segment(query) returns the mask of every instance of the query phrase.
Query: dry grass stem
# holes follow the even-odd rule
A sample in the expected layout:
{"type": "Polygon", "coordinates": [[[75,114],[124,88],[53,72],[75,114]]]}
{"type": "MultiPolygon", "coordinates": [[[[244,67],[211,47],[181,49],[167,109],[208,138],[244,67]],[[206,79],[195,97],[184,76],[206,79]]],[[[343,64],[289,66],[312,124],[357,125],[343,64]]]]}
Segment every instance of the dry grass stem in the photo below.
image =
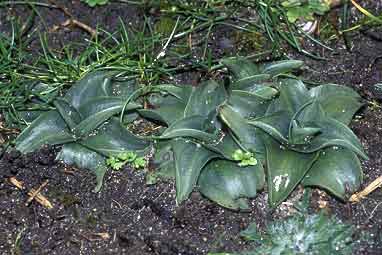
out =
{"type": "MultiPolygon", "coordinates": [[[[38,190],[32,189],[27,193],[30,197],[43,206],[49,209],[52,209],[53,207],[51,203],[46,197],[39,193],[40,192],[39,190],[40,188],[42,189],[44,187],[41,187],[42,185],[40,187],[38,190]]],[[[10,177],[8,181],[19,189],[23,191],[24,187],[23,183],[19,181],[14,177],[10,177]]]]}
{"type": "Polygon", "coordinates": [[[382,187],[382,176],[380,176],[371,183],[363,190],[360,192],[354,194],[350,197],[349,201],[352,202],[360,202],[361,199],[365,197],[369,194],[375,190],[380,187],[382,187]]]}

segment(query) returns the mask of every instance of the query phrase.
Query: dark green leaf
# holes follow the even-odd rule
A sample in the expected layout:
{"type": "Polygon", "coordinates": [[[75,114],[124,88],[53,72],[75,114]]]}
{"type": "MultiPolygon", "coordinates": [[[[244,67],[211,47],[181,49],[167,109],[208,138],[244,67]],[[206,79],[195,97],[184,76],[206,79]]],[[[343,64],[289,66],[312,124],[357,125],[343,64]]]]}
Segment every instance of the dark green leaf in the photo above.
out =
{"type": "Polygon", "coordinates": [[[289,150],[282,146],[270,137],[264,138],[266,148],[267,170],[267,174],[269,198],[269,203],[271,207],[275,207],[287,198],[289,195],[300,182],[317,158],[317,153],[300,153],[289,150]]]}
{"type": "Polygon", "coordinates": [[[231,95],[228,101],[231,106],[233,107],[236,112],[240,113],[241,116],[245,118],[250,117],[259,117],[264,115],[269,105],[270,101],[259,96],[255,94],[244,91],[238,90],[233,90],[231,95]]]}
{"type": "Polygon", "coordinates": [[[256,191],[262,189],[264,184],[265,178],[262,164],[258,164],[254,166],[240,167],[234,162],[225,160],[214,160],[207,164],[200,175],[198,183],[200,187],[200,192],[213,201],[224,207],[236,210],[239,209],[249,209],[248,205],[245,198],[252,198],[256,196],[256,191]]]}
{"type": "Polygon", "coordinates": [[[354,115],[359,109],[363,105],[361,102],[361,97],[353,89],[343,86],[336,85],[332,84],[324,84],[326,85],[321,85],[314,88],[309,91],[310,96],[315,99],[318,100],[327,116],[331,117],[347,125],[350,123],[354,115]]]}
{"type": "Polygon", "coordinates": [[[70,130],[72,130],[81,120],[82,119],[81,114],[64,99],[57,99],[53,102],[57,110],[65,121],[70,130]]]}
{"type": "Polygon", "coordinates": [[[193,90],[193,87],[189,85],[185,85],[179,86],[168,84],[162,84],[160,85],[156,85],[152,90],[152,92],[164,92],[168,93],[173,96],[177,98],[186,104],[189,100],[191,94],[193,90]]]}
{"type": "MultiPolygon", "coordinates": [[[[114,115],[122,111],[125,103],[121,98],[111,97],[99,97],[91,99],[84,104],[79,107],[79,111],[84,118],[86,118],[73,128],[73,132],[78,136],[86,136],[104,122],[114,115]]],[[[140,105],[130,103],[126,105],[125,110],[127,111],[139,108],[140,105]]]]}
{"type": "Polygon", "coordinates": [[[300,115],[296,116],[297,119],[301,126],[305,127],[320,128],[320,134],[314,137],[309,144],[305,145],[297,146],[293,147],[294,150],[303,152],[307,153],[314,152],[327,147],[334,146],[338,146],[346,148],[352,151],[365,158],[367,158],[362,146],[355,134],[343,123],[332,118],[325,116],[323,110],[318,101],[314,101],[313,103],[304,108],[300,115]]]}
{"type": "Polygon", "coordinates": [[[264,73],[269,74],[272,76],[275,76],[293,71],[293,70],[298,69],[303,66],[303,61],[297,60],[283,60],[279,61],[276,61],[265,65],[263,71],[264,73]]]}
{"type": "Polygon", "coordinates": [[[232,88],[238,90],[243,90],[247,91],[254,92],[254,90],[259,90],[257,89],[266,87],[261,85],[260,84],[270,79],[271,77],[269,74],[261,73],[261,68],[257,65],[250,61],[243,58],[232,58],[230,59],[224,59],[222,62],[234,76],[234,79],[232,83],[232,88]]]}
{"type": "Polygon", "coordinates": [[[184,111],[184,117],[188,117],[197,115],[202,116],[208,116],[212,112],[216,111],[216,108],[220,105],[226,100],[227,96],[224,86],[219,84],[213,80],[200,84],[198,87],[194,88],[184,111]]]}
{"type": "Polygon", "coordinates": [[[260,92],[261,90],[265,90],[261,93],[270,95],[275,92],[273,91],[275,90],[270,87],[262,85],[272,77],[268,74],[256,74],[250,76],[244,77],[236,80],[232,82],[232,89],[241,90],[252,92],[256,92],[254,91],[260,92]]]}
{"type": "Polygon", "coordinates": [[[64,98],[75,108],[78,109],[80,105],[85,103],[86,101],[96,97],[112,95],[112,83],[109,77],[111,73],[98,71],[98,72],[91,73],[87,75],[71,87],[68,91],[64,98]]]}
{"type": "Polygon", "coordinates": [[[293,79],[282,79],[279,83],[280,96],[279,109],[276,109],[276,111],[284,111],[290,114],[291,116],[297,112],[300,108],[302,106],[306,103],[311,100],[307,89],[303,83],[299,80],[293,79]]]}
{"type": "Polygon", "coordinates": [[[79,168],[84,169],[88,169],[92,171],[96,176],[97,185],[94,189],[95,192],[97,192],[101,189],[104,176],[107,170],[107,167],[105,163],[105,158],[96,152],[90,150],[79,144],[75,143],[69,143],[65,144],[60,152],[57,156],[57,160],[61,160],[65,163],[70,165],[74,165],[79,168]]]}
{"type": "Polygon", "coordinates": [[[26,93],[30,95],[24,95],[28,97],[35,103],[41,104],[42,103],[49,103],[57,97],[58,93],[58,89],[55,87],[51,85],[40,82],[32,82],[30,83],[25,85],[25,93],[26,93]]]}
{"type": "MultiPolygon", "coordinates": [[[[44,113],[48,112],[47,111],[39,110],[35,110],[31,111],[18,111],[16,116],[27,123],[31,123],[41,115],[44,113]]],[[[14,121],[10,115],[9,113],[3,112],[5,120],[8,125],[12,125],[14,122],[14,121]]]]}
{"type": "Polygon", "coordinates": [[[303,127],[312,124],[310,123],[315,123],[323,121],[327,119],[327,116],[318,100],[312,99],[314,100],[311,100],[307,103],[301,106],[296,113],[292,116],[292,120],[291,123],[293,123],[293,121],[297,121],[299,125],[303,127]]]}
{"type": "Polygon", "coordinates": [[[135,79],[131,79],[131,80],[122,81],[112,80],[111,89],[108,88],[110,87],[106,87],[105,92],[107,96],[124,98],[122,99],[126,100],[129,97],[138,89],[139,89],[139,86],[135,79]]]}
{"type": "MultiPolygon", "coordinates": [[[[91,99],[86,101],[86,103],[81,104],[79,108],[78,109],[79,112],[83,118],[88,118],[93,116],[99,113],[101,113],[110,109],[122,109],[126,102],[125,100],[119,97],[116,97],[103,96],[99,97],[94,97],[91,99]]],[[[140,107],[141,107],[141,105],[133,103],[129,103],[126,107],[125,111],[136,109],[140,107]]]]}
{"type": "Polygon", "coordinates": [[[215,153],[205,148],[199,144],[194,143],[183,139],[176,139],[171,142],[174,153],[176,172],[176,198],[177,204],[179,204],[186,199],[192,191],[195,186],[201,171],[205,164],[213,158],[218,157],[215,153]]]}
{"type": "Polygon", "coordinates": [[[215,130],[211,130],[215,133],[206,132],[212,128],[210,121],[206,117],[200,116],[191,116],[177,121],[167,128],[159,138],[163,139],[167,139],[181,137],[185,137],[194,138],[207,143],[215,143],[218,139],[218,135],[215,130]]]}
{"type": "Polygon", "coordinates": [[[183,118],[184,114],[184,110],[186,106],[186,102],[173,96],[169,95],[167,96],[154,96],[150,97],[150,103],[154,105],[155,109],[142,109],[138,110],[139,114],[144,117],[147,118],[158,121],[165,124],[169,126],[179,119],[183,118]]]}
{"type": "Polygon", "coordinates": [[[221,63],[228,68],[229,71],[233,74],[236,79],[237,80],[244,79],[251,76],[258,75],[264,75],[260,73],[260,68],[255,64],[253,62],[243,58],[228,58],[222,60],[221,63]]]}
{"type": "Polygon", "coordinates": [[[131,151],[135,152],[139,155],[143,154],[150,144],[146,141],[134,135],[125,128],[120,124],[117,118],[112,118],[106,123],[98,129],[94,135],[89,135],[86,139],[81,141],[81,144],[90,149],[96,151],[101,154],[108,157],[120,153],[127,151],[131,151]]]}
{"type": "Polygon", "coordinates": [[[231,133],[222,133],[222,138],[219,139],[217,143],[211,144],[203,144],[203,146],[204,146],[210,150],[215,152],[224,157],[224,158],[229,160],[233,160],[233,155],[236,150],[240,149],[240,147],[237,143],[233,138],[231,133]]]}
{"type": "Polygon", "coordinates": [[[271,100],[275,98],[279,93],[280,92],[276,89],[272,87],[273,83],[263,83],[259,84],[254,84],[245,88],[241,89],[242,90],[255,95],[266,100],[271,100]]]}
{"type": "Polygon", "coordinates": [[[219,108],[219,116],[222,120],[232,131],[237,138],[241,145],[247,149],[252,151],[256,153],[260,153],[265,154],[265,151],[263,143],[260,138],[260,130],[248,124],[246,120],[240,116],[240,114],[235,111],[230,105],[225,104],[219,108]]]}
{"type": "Polygon", "coordinates": [[[52,145],[66,143],[77,140],[67,131],[66,124],[61,115],[57,111],[50,111],[42,114],[36,119],[19,135],[15,141],[16,149],[23,153],[31,152],[40,148],[46,144],[52,145]]]}
{"type": "Polygon", "coordinates": [[[174,155],[171,144],[173,142],[170,140],[165,140],[161,141],[156,141],[154,145],[155,151],[153,163],[155,167],[155,172],[153,172],[152,177],[153,175],[156,180],[157,177],[165,179],[175,179],[175,168],[174,155]]]}
{"type": "Polygon", "coordinates": [[[275,139],[279,141],[280,143],[287,144],[288,142],[288,138],[287,140],[288,135],[290,120],[288,117],[288,114],[284,111],[280,111],[267,116],[248,121],[248,124],[258,128],[262,130],[267,133],[275,139]]]}
{"type": "Polygon", "coordinates": [[[308,127],[301,127],[296,120],[292,120],[292,125],[290,131],[289,139],[289,143],[294,145],[299,144],[308,144],[314,136],[316,136],[321,130],[320,128],[308,127]]]}
{"type": "Polygon", "coordinates": [[[316,186],[327,190],[334,195],[343,200],[358,190],[362,182],[362,171],[360,162],[355,153],[346,149],[329,147],[322,151],[317,161],[313,165],[303,180],[303,184],[306,186],[316,186]]]}

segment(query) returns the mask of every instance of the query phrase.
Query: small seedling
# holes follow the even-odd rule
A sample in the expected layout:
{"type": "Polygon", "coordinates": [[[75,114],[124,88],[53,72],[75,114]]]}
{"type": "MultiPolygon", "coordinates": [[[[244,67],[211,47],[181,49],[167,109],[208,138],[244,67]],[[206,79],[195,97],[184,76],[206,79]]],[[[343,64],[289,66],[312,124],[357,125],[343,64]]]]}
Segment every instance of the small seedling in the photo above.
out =
{"type": "Polygon", "coordinates": [[[110,166],[111,168],[115,170],[120,170],[125,164],[129,163],[136,169],[144,168],[146,164],[146,160],[142,157],[138,157],[136,153],[132,152],[123,152],[115,156],[111,156],[106,160],[106,164],[110,166]]]}
{"type": "Polygon", "coordinates": [[[97,5],[104,5],[108,3],[108,0],[82,0],[82,1],[87,3],[90,7],[95,7],[97,5]]]}
{"type": "Polygon", "coordinates": [[[296,0],[286,0],[281,3],[281,5],[286,11],[289,22],[294,22],[299,19],[312,20],[314,19],[314,14],[321,15],[330,10],[329,4],[328,1],[318,0],[310,0],[306,1],[296,0]]]}
{"type": "Polygon", "coordinates": [[[257,164],[257,161],[252,152],[243,152],[242,150],[238,149],[233,153],[232,158],[237,161],[241,161],[238,164],[238,165],[243,167],[248,166],[253,166],[257,164]]]}
{"type": "Polygon", "coordinates": [[[132,163],[133,167],[136,169],[144,168],[146,164],[146,161],[144,157],[137,157],[132,163]]]}

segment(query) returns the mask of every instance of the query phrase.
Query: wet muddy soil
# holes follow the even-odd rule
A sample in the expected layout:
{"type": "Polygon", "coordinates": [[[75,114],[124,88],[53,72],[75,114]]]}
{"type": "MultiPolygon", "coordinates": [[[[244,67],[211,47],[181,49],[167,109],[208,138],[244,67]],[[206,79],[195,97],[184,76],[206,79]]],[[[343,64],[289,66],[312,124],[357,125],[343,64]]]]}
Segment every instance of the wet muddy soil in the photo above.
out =
{"type": "Polygon", "coordinates": [[[105,180],[105,185],[100,193],[91,192],[94,187],[93,176],[85,170],[75,169],[56,162],[54,150],[44,149],[39,152],[23,156],[16,152],[5,155],[1,163],[2,177],[0,184],[1,198],[0,249],[3,255],[18,249],[21,254],[98,254],[204,254],[210,250],[239,250],[243,244],[236,234],[258,216],[265,217],[265,212],[258,207],[266,208],[265,204],[255,205],[252,213],[241,213],[224,210],[194,193],[189,201],[179,207],[175,205],[175,192],[173,184],[166,183],[150,186],[146,185],[143,172],[126,168],[120,171],[110,171],[105,180]],[[53,209],[47,209],[35,202],[26,207],[26,194],[10,183],[8,177],[14,177],[25,185],[26,189],[36,188],[47,179],[49,181],[42,194],[53,204],[53,209]],[[20,242],[15,241],[19,235],[20,242]]]}

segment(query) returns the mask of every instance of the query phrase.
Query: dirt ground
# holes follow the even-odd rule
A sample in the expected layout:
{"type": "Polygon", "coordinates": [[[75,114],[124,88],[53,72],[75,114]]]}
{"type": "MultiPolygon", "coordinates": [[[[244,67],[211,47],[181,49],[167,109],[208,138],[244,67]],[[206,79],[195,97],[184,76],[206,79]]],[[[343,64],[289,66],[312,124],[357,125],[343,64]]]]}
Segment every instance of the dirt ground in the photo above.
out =
{"type": "MultiPolygon", "coordinates": [[[[178,207],[175,203],[175,184],[162,182],[151,186],[145,184],[143,172],[126,168],[121,171],[109,171],[105,177],[104,186],[100,193],[93,193],[94,177],[87,171],[70,167],[55,161],[56,148],[45,148],[33,154],[21,155],[16,152],[6,153],[0,163],[0,254],[137,254],[190,255],[205,254],[210,251],[217,252],[228,252],[239,251],[249,247],[237,234],[253,221],[263,230],[267,222],[285,215],[288,208],[282,206],[277,211],[269,211],[266,190],[251,202],[251,211],[246,213],[227,210],[220,207],[195,193],[183,204],[178,207]],[[44,181],[49,181],[42,193],[53,203],[53,209],[47,210],[35,202],[26,205],[27,195],[8,182],[12,175],[24,184],[27,189],[39,187],[44,181]]],[[[364,173],[364,187],[382,174],[382,94],[372,86],[382,80],[382,29],[353,34],[351,51],[347,50],[342,40],[334,40],[331,45],[336,51],[329,51],[313,46],[308,46],[324,55],[328,61],[314,60],[291,51],[288,56],[306,60],[306,67],[300,74],[306,79],[311,81],[344,84],[357,90],[364,97],[365,105],[357,114],[352,124],[352,128],[361,141],[370,159],[362,162],[364,173]]],[[[314,190],[311,204],[313,209],[318,207],[318,200],[328,200],[327,210],[345,222],[355,226],[359,240],[355,254],[382,254],[382,189],[378,189],[358,204],[343,203],[314,190]]],[[[66,6],[72,15],[93,27],[100,23],[107,31],[113,31],[118,24],[118,16],[131,25],[137,25],[145,10],[129,5],[110,4],[96,9],[91,9],[78,1],[58,1],[66,6]]],[[[56,47],[61,47],[65,43],[82,41],[90,36],[81,30],[65,28],[49,33],[49,41],[56,47]]],[[[65,21],[66,17],[61,10],[41,8],[40,12],[49,28],[65,21]]],[[[0,8],[0,31],[8,31],[9,17],[28,11],[23,5],[11,8],[0,8]]],[[[231,44],[230,31],[214,35],[217,42],[210,44],[216,48],[217,55],[226,53],[218,47],[236,47],[231,44]]],[[[32,40],[31,51],[38,51],[40,47],[37,38],[32,40]]],[[[377,11],[382,12],[382,3],[370,4],[377,11]]],[[[35,21],[34,28],[45,26],[35,21]]]]}

